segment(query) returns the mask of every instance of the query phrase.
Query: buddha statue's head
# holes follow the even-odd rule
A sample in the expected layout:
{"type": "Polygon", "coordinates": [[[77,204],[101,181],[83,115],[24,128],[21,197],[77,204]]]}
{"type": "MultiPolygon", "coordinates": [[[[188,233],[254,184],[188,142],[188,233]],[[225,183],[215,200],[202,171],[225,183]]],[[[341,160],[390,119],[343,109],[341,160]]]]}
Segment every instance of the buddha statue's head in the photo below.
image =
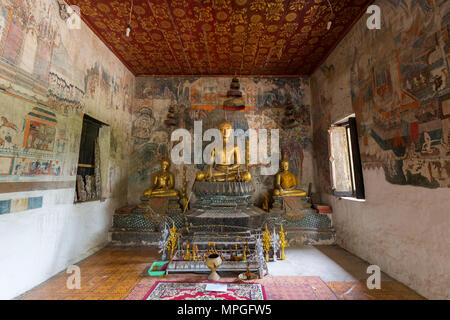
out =
{"type": "Polygon", "coordinates": [[[281,163],[281,167],[282,171],[286,172],[289,171],[289,161],[287,160],[282,160],[281,163]]]}
{"type": "Polygon", "coordinates": [[[228,141],[229,137],[231,136],[232,130],[233,129],[232,124],[226,121],[224,121],[219,125],[219,129],[221,133],[224,140],[224,141],[228,141]]]}
{"type": "Polygon", "coordinates": [[[161,167],[162,171],[165,171],[163,172],[167,171],[170,166],[170,162],[169,161],[164,159],[164,160],[161,161],[161,167]]]}

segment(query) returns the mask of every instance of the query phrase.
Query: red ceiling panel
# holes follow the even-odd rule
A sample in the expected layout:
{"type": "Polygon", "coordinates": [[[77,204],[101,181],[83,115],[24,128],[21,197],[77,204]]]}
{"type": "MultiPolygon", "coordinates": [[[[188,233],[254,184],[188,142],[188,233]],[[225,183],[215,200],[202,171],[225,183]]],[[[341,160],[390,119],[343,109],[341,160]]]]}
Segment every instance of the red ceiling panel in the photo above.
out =
{"type": "Polygon", "coordinates": [[[367,6],[373,1],[361,0],[187,0],[70,0],[66,2],[80,7],[83,19],[90,27],[136,76],[157,75],[310,75],[324,60],[351,27],[366,10],[367,6]],[[131,35],[126,38],[126,31],[132,6],[131,35]],[[333,23],[331,29],[327,31],[327,24],[331,17],[333,23]]]}

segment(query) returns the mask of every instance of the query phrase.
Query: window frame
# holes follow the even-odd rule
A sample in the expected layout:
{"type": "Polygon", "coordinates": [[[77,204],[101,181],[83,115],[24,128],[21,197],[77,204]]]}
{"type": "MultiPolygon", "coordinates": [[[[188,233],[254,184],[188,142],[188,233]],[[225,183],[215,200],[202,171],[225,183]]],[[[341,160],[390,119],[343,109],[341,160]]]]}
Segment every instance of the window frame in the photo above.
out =
{"type": "MultiPolygon", "coordinates": [[[[354,200],[365,200],[365,193],[361,158],[358,137],[356,118],[354,114],[353,114],[333,124],[330,128],[337,127],[344,127],[346,130],[346,137],[348,157],[348,163],[351,179],[351,192],[343,191],[337,191],[335,188],[336,183],[335,182],[333,170],[333,166],[330,158],[330,176],[332,184],[332,194],[338,197],[354,200]]],[[[330,156],[332,155],[331,150],[331,132],[329,135],[329,150],[330,156]]]]}
{"type": "MultiPolygon", "coordinates": [[[[97,173],[95,167],[96,169],[95,158],[95,146],[99,141],[101,127],[110,126],[86,114],[84,114],[82,121],[82,127],[80,141],[80,146],[78,155],[77,168],[77,176],[81,176],[84,182],[87,175],[93,176],[95,177],[97,173]],[[82,147],[86,142],[82,140],[89,136],[87,126],[90,126],[91,128],[95,128],[96,132],[93,144],[94,145],[91,156],[90,155],[91,160],[86,162],[93,162],[91,163],[79,163],[83,158],[88,159],[84,156],[87,151],[82,147]]],[[[101,190],[97,190],[97,197],[93,199],[81,200],[79,199],[78,188],[78,181],[75,187],[75,192],[76,196],[75,203],[82,203],[101,200],[101,190]]]]}

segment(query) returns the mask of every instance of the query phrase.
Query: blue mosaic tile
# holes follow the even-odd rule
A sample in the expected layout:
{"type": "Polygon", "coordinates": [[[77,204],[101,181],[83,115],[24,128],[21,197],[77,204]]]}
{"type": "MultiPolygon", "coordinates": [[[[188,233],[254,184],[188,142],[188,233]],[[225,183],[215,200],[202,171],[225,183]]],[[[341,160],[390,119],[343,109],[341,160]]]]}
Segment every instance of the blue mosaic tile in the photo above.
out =
{"type": "Polygon", "coordinates": [[[0,201],[0,214],[6,214],[11,212],[11,200],[2,200],[4,201],[0,201]]]}
{"type": "Polygon", "coordinates": [[[283,219],[286,226],[291,226],[304,227],[312,229],[330,228],[331,226],[331,222],[330,218],[326,215],[316,213],[314,210],[307,210],[309,211],[307,215],[302,219],[300,221],[294,222],[283,219]]]}
{"type": "Polygon", "coordinates": [[[43,198],[42,196],[40,197],[32,197],[28,198],[28,210],[40,208],[42,208],[43,202],[43,198]]]}
{"type": "MultiPolygon", "coordinates": [[[[153,231],[154,227],[153,223],[142,214],[115,214],[113,218],[113,228],[123,228],[139,230],[147,230],[149,229],[153,231]]],[[[184,225],[184,215],[176,215],[166,219],[170,226],[173,220],[177,228],[182,228],[184,225]]],[[[156,227],[159,229],[164,225],[161,223],[156,227]]]]}

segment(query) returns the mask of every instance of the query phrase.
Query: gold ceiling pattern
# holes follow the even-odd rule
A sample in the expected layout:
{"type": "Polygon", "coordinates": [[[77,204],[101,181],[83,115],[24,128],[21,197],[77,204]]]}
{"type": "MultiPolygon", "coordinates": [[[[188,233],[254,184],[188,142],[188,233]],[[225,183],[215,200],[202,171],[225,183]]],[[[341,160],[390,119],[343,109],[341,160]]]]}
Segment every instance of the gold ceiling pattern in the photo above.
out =
{"type": "Polygon", "coordinates": [[[372,1],[363,0],[189,0],[70,0],[67,3],[79,6],[83,19],[89,26],[136,76],[152,75],[310,75],[334,48],[372,1]],[[128,24],[132,5],[131,36],[126,38],[126,29],[128,24]],[[333,23],[331,29],[327,31],[327,23],[331,19],[333,23]]]}

